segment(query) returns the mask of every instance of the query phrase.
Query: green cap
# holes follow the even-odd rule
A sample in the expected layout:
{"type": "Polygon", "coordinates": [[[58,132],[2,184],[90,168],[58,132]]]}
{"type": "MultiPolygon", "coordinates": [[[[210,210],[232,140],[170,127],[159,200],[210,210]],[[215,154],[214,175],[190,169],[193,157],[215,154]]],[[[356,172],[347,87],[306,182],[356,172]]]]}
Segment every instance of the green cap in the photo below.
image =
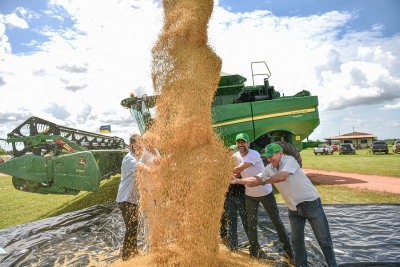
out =
{"type": "Polygon", "coordinates": [[[265,154],[264,152],[263,157],[269,157],[276,153],[283,151],[283,148],[279,145],[275,143],[270,143],[272,144],[267,145],[265,149],[265,154]]]}
{"type": "Polygon", "coordinates": [[[231,150],[233,150],[237,152],[238,150],[237,146],[235,145],[230,146],[228,149],[231,150]]]}
{"type": "Polygon", "coordinates": [[[237,135],[235,141],[242,140],[247,141],[245,142],[249,142],[250,141],[249,136],[245,133],[241,133],[237,135]]]}

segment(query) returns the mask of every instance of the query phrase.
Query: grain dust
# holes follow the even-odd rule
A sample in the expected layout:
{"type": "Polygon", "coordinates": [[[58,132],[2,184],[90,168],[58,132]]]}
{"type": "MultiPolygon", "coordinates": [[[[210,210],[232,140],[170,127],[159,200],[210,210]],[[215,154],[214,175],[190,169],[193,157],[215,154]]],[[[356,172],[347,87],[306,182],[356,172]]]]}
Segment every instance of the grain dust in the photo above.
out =
{"type": "Polygon", "coordinates": [[[156,94],[161,96],[157,101],[157,110],[154,124],[150,130],[153,135],[157,136],[155,145],[161,153],[161,158],[152,164],[150,172],[139,173],[140,206],[147,222],[149,253],[142,253],[128,262],[116,261],[117,266],[246,266],[246,264],[257,266],[256,262],[241,254],[232,254],[224,248],[220,248],[219,241],[220,218],[223,208],[224,196],[229,184],[229,179],[234,164],[223,143],[213,131],[211,121],[211,104],[220,79],[221,60],[208,45],[207,28],[213,8],[213,0],[164,0],[164,26],[157,42],[153,48],[152,78],[156,94]]]}

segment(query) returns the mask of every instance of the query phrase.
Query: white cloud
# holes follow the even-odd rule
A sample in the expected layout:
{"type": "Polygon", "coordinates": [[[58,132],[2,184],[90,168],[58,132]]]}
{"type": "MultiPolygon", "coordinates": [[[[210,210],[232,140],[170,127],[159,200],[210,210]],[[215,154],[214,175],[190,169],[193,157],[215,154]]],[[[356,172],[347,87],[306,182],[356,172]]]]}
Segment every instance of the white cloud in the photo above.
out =
{"type": "Polygon", "coordinates": [[[9,42],[8,37],[5,33],[5,25],[2,21],[1,16],[0,14],[0,58],[6,58],[9,53],[11,52],[11,46],[9,42]]]}
{"type": "MultiPolygon", "coordinates": [[[[12,54],[5,26],[6,20],[8,24],[25,29],[29,27],[26,21],[15,14],[0,17],[0,60],[7,64],[0,63],[0,100],[2,107],[0,114],[0,138],[17,126],[15,123],[34,115],[66,126],[96,132],[101,124],[112,124],[113,134],[126,138],[136,129],[131,114],[120,106],[120,101],[134,91],[139,94],[152,92],[151,69],[151,51],[162,26],[162,11],[160,1],[78,1],[52,0],[46,13],[60,21],[71,20],[75,25],[55,31],[50,27],[43,27],[40,32],[50,39],[40,44],[41,51],[23,55],[12,54]]],[[[382,26],[374,27],[369,31],[357,32],[348,30],[349,24],[356,19],[356,13],[334,11],[307,17],[277,17],[270,12],[261,10],[244,13],[234,13],[216,5],[209,26],[209,43],[223,61],[223,72],[243,74],[251,84],[250,62],[263,60],[267,62],[272,73],[270,82],[277,90],[286,95],[291,95],[305,89],[319,96],[321,123],[310,138],[320,139],[337,134],[341,127],[349,132],[354,124],[358,128],[367,127],[364,107],[369,107],[378,112],[398,109],[400,78],[400,35],[385,39],[381,35],[382,26]],[[360,112],[350,113],[354,108],[360,112]]],[[[28,20],[39,17],[39,13],[20,8],[17,13],[28,20]]]]}
{"type": "MultiPolygon", "coordinates": [[[[398,101],[393,104],[384,105],[383,108],[383,109],[392,110],[400,110],[400,99],[398,99],[396,100],[398,101]]],[[[400,124],[400,121],[399,122],[400,124]]]]}
{"type": "Polygon", "coordinates": [[[28,24],[27,23],[24,19],[19,17],[17,14],[13,13],[9,14],[4,16],[2,16],[1,20],[6,24],[10,25],[10,26],[19,28],[23,29],[27,29],[28,28],[28,24]]]}

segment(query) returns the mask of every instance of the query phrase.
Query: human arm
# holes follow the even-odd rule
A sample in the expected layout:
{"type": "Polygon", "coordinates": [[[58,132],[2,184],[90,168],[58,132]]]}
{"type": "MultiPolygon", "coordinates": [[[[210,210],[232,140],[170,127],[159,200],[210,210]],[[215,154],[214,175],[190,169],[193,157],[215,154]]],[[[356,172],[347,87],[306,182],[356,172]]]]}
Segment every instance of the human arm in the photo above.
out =
{"type": "Polygon", "coordinates": [[[153,164],[151,168],[149,165],[142,163],[144,162],[139,162],[137,166],[137,170],[142,173],[154,173],[155,171],[154,165],[153,164]]]}
{"type": "Polygon", "coordinates": [[[241,172],[248,168],[252,166],[254,164],[247,162],[242,162],[234,168],[233,172],[236,177],[238,177],[235,175],[240,175],[241,172]]]}
{"type": "Polygon", "coordinates": [[[145,164],[142,162],[138,162],[137,167],[137,171],[140,173],[146,173],[150,172],[150,168],[145,164]]]}
{"type": "Polygon", "coordinates": [[[139,161],[138,168],[143,171],[143,170],[146,172],[152,172],[155,167],[156,166],[160,164],[161,158],[160,154],[159,153],[156,149],[151,152],[148,149],[144,148],[140,159],[139,161]]]}
{"type": "Polygon", "coordinates": [[[245,185],[247,182],[247,180],[245,180],[239,177],[238,179],[235,175],[232,175],[231,179],[230,184],[240,184],[245,185]]]}
{"type": "Polygon", "coordinates": [[[283,171],[269,177],[256,176],[243,179],[246,186],[251,187],[262,185],[269,184],[279,183],[285,181],[287,178],[291,173],[283,171]]]}
{"type": "MultiPolygon", "coordinates": [[[[238,184],[247,185],[252,184],[259,178],[258,176],[243,178],[239,179],[234,176],[232,176],[230,184],[238,184]]],[[[254,186],[256,186],[255,184],[254,186]]]]}

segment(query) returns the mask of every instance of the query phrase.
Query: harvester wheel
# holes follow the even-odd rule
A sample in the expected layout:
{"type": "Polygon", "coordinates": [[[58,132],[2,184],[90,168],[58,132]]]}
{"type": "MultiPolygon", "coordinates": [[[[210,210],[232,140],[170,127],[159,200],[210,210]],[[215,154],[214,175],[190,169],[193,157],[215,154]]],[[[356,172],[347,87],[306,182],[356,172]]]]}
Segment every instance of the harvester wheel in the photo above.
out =
{"type": "Polygon", "coordinates": [[[302,166],[302,159],[300,154],[295,147],[291,144],[286,142],[280,141],[276,142],[278,144],[283,148],[283,153],[287,155],[293,156],[299,164],[301,168],[302,166]]]}

